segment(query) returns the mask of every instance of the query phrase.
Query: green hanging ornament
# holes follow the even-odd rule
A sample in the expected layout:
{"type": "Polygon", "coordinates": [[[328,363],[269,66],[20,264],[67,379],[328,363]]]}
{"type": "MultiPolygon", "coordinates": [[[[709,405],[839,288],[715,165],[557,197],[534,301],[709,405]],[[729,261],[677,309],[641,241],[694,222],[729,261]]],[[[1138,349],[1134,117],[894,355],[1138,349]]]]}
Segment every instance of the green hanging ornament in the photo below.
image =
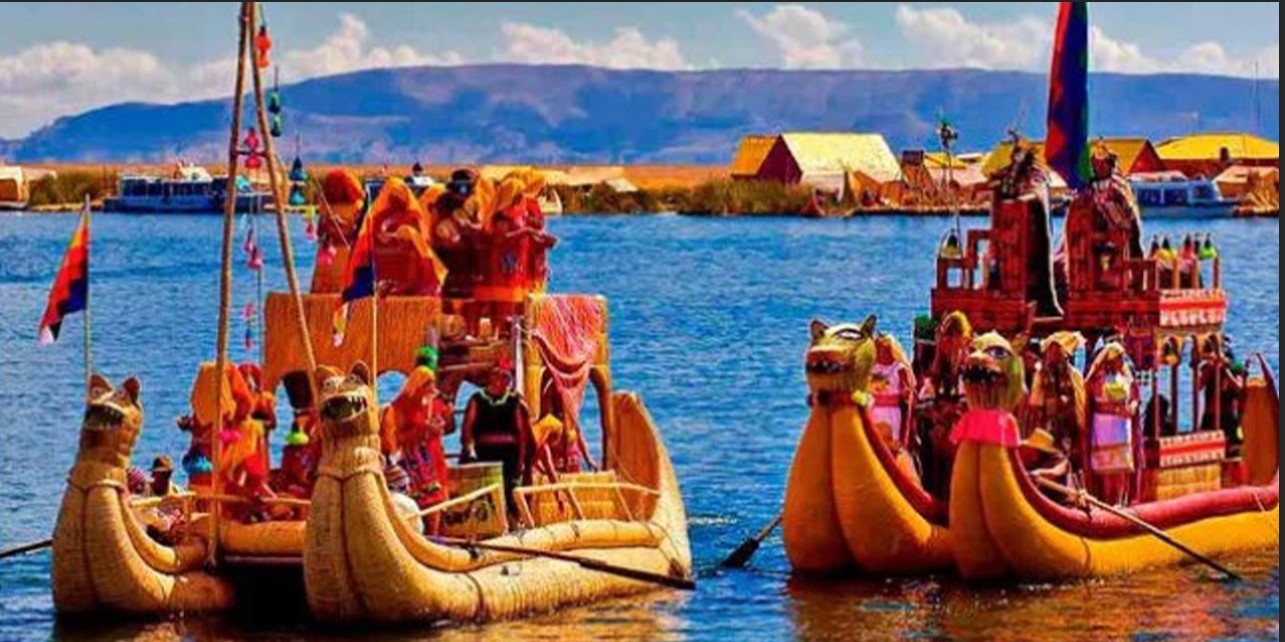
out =
{"type": "Polygon", "coordinates": [[[289,180],[294,183],[307,183],[309,178],[302,160],[297,155],[293,162],[289,177],[289,180]]]}
{"type": "Polygon", "coordinates": [[[289,199],[289,203],[292,207],[301,208],[308,204],[304,186],[300,184],[296,184],[292,186],[289,199]]]}
{"type": "Polygon", "coordinates": [[[284,133],[284,125],[282,116],[278,115],[272,117],[270,128],[270,133],[273,138],[281,138],[284,133]]]}

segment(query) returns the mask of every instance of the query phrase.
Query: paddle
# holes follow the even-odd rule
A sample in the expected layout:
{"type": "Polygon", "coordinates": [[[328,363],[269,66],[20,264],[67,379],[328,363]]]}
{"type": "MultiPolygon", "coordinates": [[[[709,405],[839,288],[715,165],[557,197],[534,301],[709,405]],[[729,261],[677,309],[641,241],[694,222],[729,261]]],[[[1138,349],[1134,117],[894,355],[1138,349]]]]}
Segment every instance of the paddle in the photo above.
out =
{"type": "Polygon", "coordinates": [[[538,550],[515,546],[482,543],[450,538],[431,538],[436,543],[464,549],[549,559],[576,564],[585,569],[641,582],[649,583],[683,591],[695,591],[696,583],[688,578],[657,574],[645,571],[621,567],[592,559],[555,552],[538,550]]]}
{"type": "Polygon", "coordinates": [[[755,537],[747,540],[722,562],[720,567],[724,569],[742,569],[746,567],[762,545],[783,522],[784,514],[779,515],[755,537]]]}
{"type": "Polygon", "coordinates": [[[25,545],[1,552],[0,553],[0,560],[4,560],[15,557],[37,552],[52,546],[54,540],[50,539],[25,545]]]}
{"type": "Polygon", "coordinates": [[[1063,495],[1078,503],[1083,502],[1112,514],[1132,523],[1163,542],[1234,581],[1243,581],[1241,576],[1211,559],[1197,552],[1173,538],[1157,527],[1148,523],[1130,512],[1110,505],[1084,492],[1074,490],[1046,479],[1036,478],[1033,480],[1040,486],[1063,495]]]}

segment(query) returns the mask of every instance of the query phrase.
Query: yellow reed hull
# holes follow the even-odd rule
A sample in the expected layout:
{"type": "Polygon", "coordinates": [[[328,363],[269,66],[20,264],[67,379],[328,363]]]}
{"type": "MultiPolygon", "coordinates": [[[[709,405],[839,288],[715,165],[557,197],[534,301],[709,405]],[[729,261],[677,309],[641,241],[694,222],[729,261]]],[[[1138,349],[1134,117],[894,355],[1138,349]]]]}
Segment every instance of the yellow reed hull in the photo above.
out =
{"type": "Polygon", "coordinates": [[[796,453],[787,488],[783,526],[786,553],[796,573],[832,574],[854,571],[871,574],[900,576],[930,574],[952,568],[951,531],[926,519],[903,494],[871,442],[860,412],[853,406],[831,407],[816,405],[796,453]]]}
{"type": "Polygon", "coordinates": [[[200,571],[207,551],[200,544],[173,548],[161,546],[152,540],[129,506],[124,492],[125,470],[99,464],[81,463],[72,471],[59,514],[53,544],[52,584],[55,608],[61,616],[106,615],[150,616],[157,617],[185,613],[226,611],[233,606],[234,596],[231,584],[200,571]]]}
{"type": "MultiPolygon", "coordinates": [[[[411,532],[392,510],[379,463],[378,440],[360,439],[330,447],[323,462],[324,475],[315,489],[308,527],[304,559],[305,581],[310,609],[320,621],[335,623],[371,622],[389,625],[446,621],[470,623],[509,619],[656,590],[654,586],[586,570],[565,562],[482,553],[477,558],[459,549],[439,546],[411,532]]],[[[684,505],[669,458],[640,403],[634,397],[617,396],[615,408],[620,428],[612,463],[633,482],[659,489],[659,499],[638,502],[653,518],[645,522],[590,521],[542,528],[502,538],[491,543],[572,554],[654,574],[691,576],[691,558],[684,505]]]]}
{"type": "MultiPolygon", "coordinates": [[[[992,445],[964,444],[959,457],[976,461],[972,481],[959,478],[969,473],[968,468],[957,469],[957,487],[974,490],[979,498],[984,519],[955,525],[958,541],[989,541],[989,546],[957,546],[961,571],[968,577],[978,577],[969,570],[976,568],[986,569],[992,561],[988,555],[997,551],[1016,578],[1035,581],[1116,576],[1190,562],[1187,556],[1152,536],[1144,534],[1108,540],[1100,540],[1071,533],[1046,520],[1025,498],[1008,451],[1001,447],[992,445]],[[971,530],[966,534],[958,532],[964,528],[971,530]]],[[[1216,557],[1276,548],[1279,541],[1279,506],[1266,511],[1257,511],[1201,520],[1166,531],[1170,536],[1202,554],[1216,557]]]]}

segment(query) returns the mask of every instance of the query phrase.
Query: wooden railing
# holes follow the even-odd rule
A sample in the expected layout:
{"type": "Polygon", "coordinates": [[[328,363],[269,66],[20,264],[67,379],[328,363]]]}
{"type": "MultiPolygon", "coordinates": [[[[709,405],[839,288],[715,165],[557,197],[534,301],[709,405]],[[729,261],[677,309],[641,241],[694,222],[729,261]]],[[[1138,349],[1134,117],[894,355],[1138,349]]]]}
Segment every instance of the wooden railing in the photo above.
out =
{"type": "Polygon", "coordinates": [[[531,498],[543,495],[564,496],[571,508],[576,520],[584,520],[586,515],[575,491],[610,491],[616,508],[623,521],[636,521],[636,517],[624,495],[626,492],[655,497],[659,497],[660,493],[656,490],[634,484],[622,483],[561,483],[515,489],[514,493],[521,518],[526,526],[534,528],[538,525],[531,508],[531,498]]]}

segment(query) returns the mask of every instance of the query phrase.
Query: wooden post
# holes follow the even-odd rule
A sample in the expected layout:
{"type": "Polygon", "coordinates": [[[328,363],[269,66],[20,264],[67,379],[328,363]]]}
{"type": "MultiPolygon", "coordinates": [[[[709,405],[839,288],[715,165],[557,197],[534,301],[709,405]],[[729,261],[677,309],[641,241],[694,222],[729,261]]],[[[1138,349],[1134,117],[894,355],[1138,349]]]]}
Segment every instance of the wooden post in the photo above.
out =
{"type": "Polygon", "coordinates": [[[1180,371],[1181,365],[1174,365],[1171,369],[1170,393],[1171,397],[1171,417],[1176,430],[1181,434],[1180,417],[1180,405],[1179,401],[1180,387],[1180,371]]]}
{"type": "MultiPolygon", "coordinates": [[[[91,314],[92,284],[87,284],[87,294],[83,316],[83,346],[85,374],[86,398],[87,402],[92,402],[92,380],[94,372],[94,365],[92,353],[92,318],[91,314]]],[[[92,246],[92,238],[91,229],[92,219],[91,198],[87,193],[84,203],[84,209],[82,214],[86,231],[87,243],[92,246]]],[[[90,267],[87,262],[86,273],[88,278],[90,267]]],[[[90,252],[91,248],[87,246],[86,253],[90,252]]]]}
{"type": "MultiPolygon", "coordinates": [[[[229,149],[228,172],[229,197],[225,199],[221,262],[220,299],[216,361],[216,415],[212,443],[212,493],[217,496],[222,494],[221,472],[222,444],[221,435],[224,429],[224,412],[223,403],[228,383],[225,373],[229,363],[230,322],[232,293],[232,250],[234,239],[237,199],[234,191],[240,167],[240,137],[245,88],[246,52],[250,44],[250,30],[253,22],[254,2],[241,2],[241,8],[238,58],[229,149]]],[[[212,513],[209,553],[209,565],[217,565],[222,507],[215,502],[212,513]]]]}
{"type": "MultiPolygon", "coordinates": [[[[287,201],[282,192],[283,182],[279,173],[280,165],[276,156],[274,139],[271,135],[264,97],[264,85],[257,47],[251,46],[253,87],[255,96],[257,122],[265,144],[266,167],[269,175],[270,187],[272,192],[283,261],[292,299],[294,304],[297,329],[304,345],[304,352],[309,370],[309,383],[314,401],[318,399],[315,379],[312,375],[317,370],[317,360],[307,321],[306,310],[299,284],[293,249],[289,234],[289,223],[286,210],[287,201]]],[[[248,17],[251,27],[257,24],[259,3],[251,1],[248,17]]]]}

